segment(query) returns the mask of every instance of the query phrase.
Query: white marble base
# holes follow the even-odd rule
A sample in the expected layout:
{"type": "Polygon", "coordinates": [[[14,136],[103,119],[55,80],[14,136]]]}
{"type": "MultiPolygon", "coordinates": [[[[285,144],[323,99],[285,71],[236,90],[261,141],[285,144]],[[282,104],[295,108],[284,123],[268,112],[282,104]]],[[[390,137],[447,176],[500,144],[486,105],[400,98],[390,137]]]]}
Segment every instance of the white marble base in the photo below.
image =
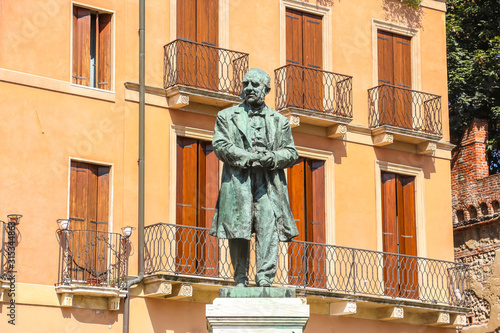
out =
{"type": "Polygon", "coordinates": [[[216,333],[268,333],[272,332],[281,333],[303,333],[310,314],[309,305],[305,304],[298,298],[216,298],[212,304],[206,306],[206,315],[209,332],[216,333]]]}

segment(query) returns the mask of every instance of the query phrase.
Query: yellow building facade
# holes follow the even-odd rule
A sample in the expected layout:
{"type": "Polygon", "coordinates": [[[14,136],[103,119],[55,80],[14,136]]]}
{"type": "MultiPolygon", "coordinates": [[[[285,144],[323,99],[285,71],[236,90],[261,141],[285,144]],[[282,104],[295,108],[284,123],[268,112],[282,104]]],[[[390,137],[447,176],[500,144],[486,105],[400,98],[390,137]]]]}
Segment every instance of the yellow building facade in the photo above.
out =
{"type": "Polygon", "coordinates": [[[218,296],[219,287],[233,285],[226,243],[211,238],[207,234],[216,199],[220,166],[210,147],[217,111],[241,103],[239,96],[242,76],[250,68],[261,68],[271,75],[271,91],[265,102],[288,118],[301,159],[287,173],[290,203],[301,234],[293,244],[282,244],[276,286],[296,287],[298,295],[310,305],[311,315],[305,332],[450,332],[465,323],[467,278],[466,266],[453,263],[450,169],[451,148],[449,144],[445,28],[445,0],[423,0],[418,11],[397,0],[321,0],[305,2],[296,0],[150,0],[145,3],[145,213],[144,280],[127,290],[127,282],[138,276],[139,229],[126,238],[121,228],[128,226],[138,229],[139,90],[139,2],[108,0],[5,1],[0,4],[0,93],[2,120],[0,215],[21,214],[5,218],[2,248],[2,297],[0,305],[0,331],[5,332],[120,332],[127,320],[132,332],[206,332],[205,306],[218,296]],[[124,299],[128,293],[130,302],[129,319],[124,321],[124,299]]]}

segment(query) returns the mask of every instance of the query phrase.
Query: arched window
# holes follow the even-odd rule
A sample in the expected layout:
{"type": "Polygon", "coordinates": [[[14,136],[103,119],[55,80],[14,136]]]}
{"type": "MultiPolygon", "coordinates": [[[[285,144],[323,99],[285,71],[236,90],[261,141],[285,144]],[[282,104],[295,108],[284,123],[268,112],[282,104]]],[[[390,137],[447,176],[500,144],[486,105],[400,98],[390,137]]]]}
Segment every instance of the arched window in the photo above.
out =
{"type": "Polygon", "coordinates": [[[464,211],[462,210],[457,210],[456,213],[457,221],[460,222],[464,221],[465,217],[464,216],[464,211]]]}
{"type": "Polygon", "coordinates": [[[489,215],[488,207],[486,203],[484,203],[484,202],[480,204],[480,206],[481,212],[483,216],[489,215]]]}
{"type": "Polygon", "coordinates": [[[492,202],[492,205],[494,213],[499,213],[500,211],[500,206],[499,202],[495,200],[495,201],[492,202]]]}
{"type": "Polygon", "coordinates": [[[468,210],[469,212],[469,218],[472,219],[477,218],[477,211],[475,207],[473,206],[469,206],[468,210]]]}

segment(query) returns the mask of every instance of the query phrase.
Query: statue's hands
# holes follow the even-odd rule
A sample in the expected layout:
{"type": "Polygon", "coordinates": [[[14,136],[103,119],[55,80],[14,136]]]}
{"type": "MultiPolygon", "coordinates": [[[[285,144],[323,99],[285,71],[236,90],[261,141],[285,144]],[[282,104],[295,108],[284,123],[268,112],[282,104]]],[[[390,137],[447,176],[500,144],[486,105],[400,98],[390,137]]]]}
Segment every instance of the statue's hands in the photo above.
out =
{"type": "Polygon", "coordinates": [[[261,165],[265,168],[272,168],[274,165],[274,154],[270,152],[267,152],[263,155],[262,155],[259,161],[261,165]]]}
{"type": "Polygon", "coordinates": [[[259,162],[262,157],[262,154],[254,152],[255,153],[250,153],[249,160],[248,160],[250,165],[252,165],[256,162],[259,162]]]}

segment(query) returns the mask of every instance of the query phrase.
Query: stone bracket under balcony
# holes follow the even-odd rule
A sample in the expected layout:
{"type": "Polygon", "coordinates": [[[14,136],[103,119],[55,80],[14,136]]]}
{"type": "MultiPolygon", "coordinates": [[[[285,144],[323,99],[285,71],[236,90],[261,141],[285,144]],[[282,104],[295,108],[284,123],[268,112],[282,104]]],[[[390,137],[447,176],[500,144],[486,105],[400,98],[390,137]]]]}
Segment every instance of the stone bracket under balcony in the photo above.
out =
{"type": "Polygon", "coordinates": [[[437,148],[437,142],[441,139],[440,135],[429,134],[417,132],[412,130],[388,125],[384,125],[379,127],[372,129],[372,136],[373,144],[379,147],[389,145],[395,142],[401,142],[413,144],[416,146],[416,152],[419,154],[433,155],[437,148]]]}
{"type": "MultiPolygon", "coordinates": [[[[466,316],[463,309],[459,310],[452,308],[445,309],[436,308],[420,307],[416,306],[410,302],[400,301],[376,302],[345,299],[337,299],[327,305],[325,311],[331,316],[339,316],[356,318],[373,320],[390,321],[409,324],[454,328],[466,325],[466,316]]],[[[307,299],[313,307],[315,303],[315,296],[307,299]]]]}
{"type": "Polygon", "coordinates": [[[144,277],[144,296],[152,298],[167,298],[171,300],[176,299],[182,299],[194,296],[193,295],[193,286],[189,283],[185,283],[169,281],[160,276],[154,275],[153,276],[144,277]]]}
{"type": "Polygon", "coordinates": [[[67,307],[88,308],[102,310],[119,310],[120,299],[126,296],[126,291],[116,288],[96,286],[80,285],[74,284],[67,286],[61,285],[56,287],[56,291],[59,296],[60,306],[63,307],[67,307]]]}
{"type": "Polygon", "coordinates": [[[55,287],[56,292],[59,296],[60,307],[89,308],[99,310],[110,310],[114,311],[119,310],[120,304],[120,300],[126,296],[127,291],[112,287],[71,284],[72,285],[60,285],[55,287]]]}
{"type": "Polygon", "coordinates": [[[222,92],[208,90],[199,88],[180,85],[175,85],[175,86],[168,88],[165,92],[169,108],[179,109],[194,103],[213,106],[221,108],[225,108],[240,104],[242,101],[240,97],[222,92]]]}
{"type": "Polygon", "coordinates": [[[279,111],[283,115],[288,118],[291,128],[295,128],[303,124],[307,124],[326,128],[327,137],[332,138],[342,138],[347,131],[347,125],[353,120],[350,118],[314,111],[301,109],[293,107],[288,107],[279,111]]]}
{"type": "MultiPolygon", "coordinates": [[[[190,87],[180,85],[176,85],[166,90],[158,87],[146,86],[145,91],[146,104],[165,108],[180,109],[187,111],[212,115],[216,115],[220,109],[230,107],[241,103],[242,101],[239,97],[225,93],[190,87]]],[[[125,82],[125,99],[128,101],[139,102],[139,86],[137,83],[125,82]]]]}

